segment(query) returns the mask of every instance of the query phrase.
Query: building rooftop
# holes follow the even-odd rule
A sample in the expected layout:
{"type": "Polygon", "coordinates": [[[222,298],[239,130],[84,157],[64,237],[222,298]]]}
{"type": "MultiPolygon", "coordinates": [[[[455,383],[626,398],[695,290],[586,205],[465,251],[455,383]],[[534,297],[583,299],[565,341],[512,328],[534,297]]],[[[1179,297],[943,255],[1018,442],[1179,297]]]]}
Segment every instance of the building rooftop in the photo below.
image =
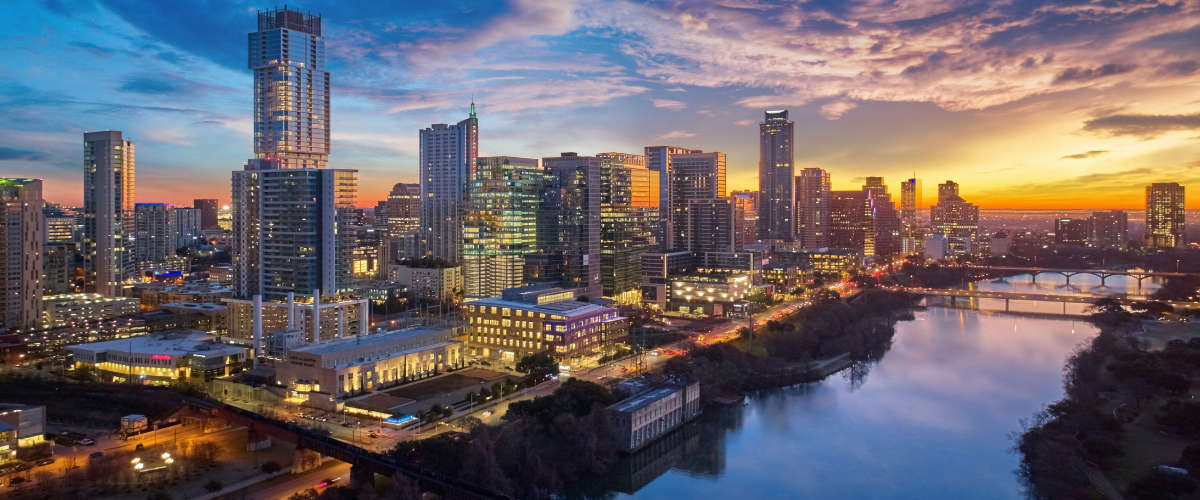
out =
{"type": "Polygon", "coordinates": [[[201,354],[206,355],[231,355],[245,352],[246,347],[217,342],[216,336],[196,331],[137,336],[128,338],[77,345],[66,347],[71,350],[82,350],[94,352],[109,351],[115,351],[124,353],[174,355],[201,354]]]}
{"type": "MultiPolygon", "coordinates": [[[[299,348],[291,349],[292,352],[300,352],[312,354],[325,355],[333,354],[343,350],[360,348],[383,344],[434,333],[448,329],[420,326],[370,335],[356,335],[299,348]]],[[[428,345],[420,349],[428,349],[428,345]]]]}
{"type": "Polygon", "coordinates": [[[571,317],[589,314],[612,308],[586,302],[580,302],[573,299],[550,302],[540,304],[508,300],[495,297],[468,302],[467,305],[504,307],[529,311],[571,317]]]}
{"type": "Polygon", "coordinates": [[[631,413],[663,398],[681,390],[683,387],[669,386],[648,391],[617,403],[609,408],[616,411],[631,413]]]}
{"type": "Polygon", "coordinates": [[[201,311],[218,311],[227,310],[227,306],[218,304],[206,303],[175,302],[171,303],[163,304],[163,307],[175,307],[201,311]]]}

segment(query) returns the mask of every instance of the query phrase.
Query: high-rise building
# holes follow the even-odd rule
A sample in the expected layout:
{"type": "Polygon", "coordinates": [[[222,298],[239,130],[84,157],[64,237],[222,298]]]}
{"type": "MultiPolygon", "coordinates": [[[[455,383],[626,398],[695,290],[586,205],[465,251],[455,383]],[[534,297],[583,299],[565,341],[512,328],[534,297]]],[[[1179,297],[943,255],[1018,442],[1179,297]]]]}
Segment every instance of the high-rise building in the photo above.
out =
{"type": "Polygon", "coordinates": [[[380,256],[384,261],[390,262],[411,256],[416,249],[410,248],[415,242],[415,236],[420,226],[421,204],[421,189],[420,184],[396,183],[389,194],[387,200],[381,202],[376,212],[376,226],[382,230],[380,256]]]}
{"type": "Polygon", "coordinates": [[[1093,212],[1091,220],[1091,232],[1088,245],[1099,248],[1112,248],[1123,250],[1128,248],[1128,215],[1122,210],[1093,212]]]}
{"type": "Polygon", "coordinates": [[[740,252],[748,245],[753,244],[758,241],[758,218],[757,211],[758,191],[732,191],[731,195],[735,204],[735,215],[736,251],[740,252]]]}
{"type": "Polygon", "coordinates": [[[947,238],[950,255],[960,255],[972,252],[972,245],[977,236],[979,223],[979,208],[975,205],[967,202],[958,195],[958,184],[952,181],[948,181],[938,186],[938,203],[930,208],[930,234],[942,234],[947,238]]]}
{"type": "Polygon", "coordinates": [[[760,195],[759,222],[760,226],[759,237],[763,240],[774,240],[793,241],[795,232],[794,187],[794,122],[788,121],[788,110],[778,110],[765,112],[765,122],[760,125],[760,156],[759,169],[760,195]]]}
{"type": "Polygon", "coordinates": [[[454,125],[436,124],[420,131],[420,159],[421,211],[419,241],[421,255],[444,259],[453,262],[460,262],[462,220],[468,195],[467,186],[475,173],[478,154],[479,132],[474,103],[471,103],[469,118],[454,125]]]}
{"type": "Polygon", "coordinates": [[[44,296],[67,294],[77,292],[74,287],[76,247],[75,243],[47,243],[43,249],[43,267],[41,289],[44,296]]]}
{"type": "Polygon", "coordinates": [[[134,276],[135,260],[132,237],[134,228],[135,160],[134,143],[124,140],[120,131],[84,133],[84,218],[81,250],[85,261],[85,292],[98,293],[107,297],[121,297],[122,283],[134,276]]]}
{"type": "Polygon", "coordinates": [[[844,250],[852,250],[865,257],[876,254],[876,234],[874,224],[874,219],[870,215],[872,211],[870,194],[867,190],[849,191],[830,191],[830,214],[829,247],[844,250]]]}
{"type": "Polygon", "coordinates": [[[220,229],[218,215],[219,205],[217,199],[194,199],[193,208],[200,210],[201,226],[202,230],[220,229]]]}
{"type": "Polygon", "coordinates": [[[43,244],[42,183],[41,179],[24,179],[6,178],[0,180],[0,202],[3,202],[4,215],[0,220],[0,267],[3,271],[3,278],[0,282],[0,326],[8,328],[26,328],[40,325],[42,314],[43,244]]]}
{"type": "Polygon", "coordinates": [[[611,152],[596,155],[601,162],[601,278],[604,296],[612,298],[622,303],[640,303],[640,254],[658,247],[655,232],[660,217],[659,191],[660,175],[647,169],[646,156],[611,152]]]}
{"type": "Polygon", "coordinates": [[[248,160],[244,171],[233,171],[232,189],[233,209],[233,286],[236,296],[245,298],[261,293],[265,300],[282,300],[288,292],[310,297],[315,289],[320,289],[323,295],[333,296],[348,290],[352,277],[356,232],[350,229],[356,196],[356,170],[337,169],[285,168],[281,159],[248,160]]]}
{"type": "Polygon", "coordinates": [[[1054,221],[1055,229],[1055,244],[1061,245],[1084,246],[1088,244],[1091,232],[1091,224],[1089,219],[1056,218],[1054,221]]]}
{"type": "Polygon", "coordinates": [[[669,208],[671,220],[670,248],[676,250],[687,249],[692,237],[686,233],[691,226],[691,218],[688,211],[693,201],[706,201],[727,197],[726,172],[726,154],[718,152],[705,153],[697,149],[690,152],[671,155],[669,167],[670,171],[669,208]]]}
{"type": "Polygon", "coordinates": [[[68,213],[57,205],[51,206],[47,203],[47,207],[43,208],[43,227],[44,244],[49,244],[70,243],[74,242],[75,225],[76,217],[68,213]]]}
{"type": "Polygon", "coordinates": [[[540,254],[532,256],[539,265],[534,267],[527,266],[527,273],[535,268],[543,276],[542,280],[560,277],[563,288],[576,289],[579,296],[600,297],[603,293],[601,278],[601,181],[602,160],[598,157],[583,157],[573,153],[562,153],[560,157],[546,157],[541,160],[547,175],[546,187],[543,191],[542,208],[539,212],[537,228],[540,254]]]}
{"type": "MultiPolygon", "coordinates": [[[[658,245],[658,251],[668,251],[674,243],[673,235],[677,233],[672,206],[672,198],[674,174],[671,169],[672,158],[676,155],[682,155],[694,153],[692,149],[669,146],[653,146],[644,148],[648,171],[658,174],[659,180],[658,185],[659,189],[660,219],[655,225],[653,233],[658,245]]],[[[685,226],[686,222],[679,222],[679,226],[685,226]]]]}
{"type": "Polygon", "coordinates": [[[687,215],[688,225],[685,232],[686,239],[684,249],[694,253],[701,252],[736,252],[736,241],[735,200],[728,198],[688,199],[687,215]]]}
{"type": "Polygon", "coordinates": [[[830,246],[831,202],[831,177],[825,170],[817,168],[804,168],[795,178],[795,201],[796,227],[795,239],[801,248],[810,250],[824,248],[830,246]]]}
{"type": "Polygon", "coordinates": [[[258,12],[258,30],[249,34],[248,68],[254,71],[254,158],[277,160],[283,169],[325,167],[330,151],[330,77],[325,68],[325,50],[321,17],[286,9],[258,12]]]}
{"type": "Polygon", "coordinates": [[[537,159],[500,156],[477,158],[474,178],[470,181],[468,210],[463,222],[462,257],[466,298],[474,299],[498,296],[502,290],[522,286],[524,267],[524,256],[537,251],[537,219],[546,174],[537,159]]]}
{"type": "Polygon", "coordinates": [[[202,209],[179,207],[175,207],[174,211],[176,231],[175,235],[176,237],[175,245],[176,249],[188,247],[195,247],[199,245],[203,236],[202,209]]]}
{"type": "Polygon", "coordinates": [[[924,235],[921,225],[920,209],[922,208],[923,194],[921,180],[914,177],[904,181],[901,185],[901,252],[907,254],[918,253],[924,240],[924,235]]]}
{"type": "Polygon", "coordinates": [[[901,235],[902,231],[902,222],[900,214],[896,209],[895,204],[892,200],[882,177],[868,177],[862,189],[867,195],[870,212],[866,215],[872,219],[875,236],[875,247],[874,256],[889,256],[901,253],[902,249],[901,235]]]}
{"type": "Polygon", "coordinates": [[[156,203],[138,203],[135,207],[135,228],[134,249],[137,269],[140,271],[164,262],[167,257],[174,256],[178,239],[178,223],[172,206],[168,204],[156,203]]]}
{"type": "Polygon", "coordinates": [[[1145,244],[1146,248],[1159,248],[1182,247],[1186,245],[1185,227],[1186,223],[1185,202],[1185,187],[1175,183],[1154,183],[1146,187],[1146,221],[1145,244]]]}

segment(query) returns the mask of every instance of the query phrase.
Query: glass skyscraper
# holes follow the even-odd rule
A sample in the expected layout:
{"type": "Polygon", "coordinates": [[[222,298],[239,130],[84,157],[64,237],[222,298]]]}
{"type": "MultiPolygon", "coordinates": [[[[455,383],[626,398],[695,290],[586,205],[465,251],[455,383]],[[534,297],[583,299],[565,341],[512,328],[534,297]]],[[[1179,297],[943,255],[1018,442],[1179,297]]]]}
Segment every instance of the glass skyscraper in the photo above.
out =
{"type": "Polygon", "coordinates": [[[760,157],[759,170],[760,194],[759,223],[760,227],[759,238],[763,240],[773,240],[792,241],[795,233],[794,156],[794,123],[788,120],[788,110],[778,110],[765,112],[765,122],[760,125],[760,157]]]}
{"type": "Polygon", "coordinates": [[[84,133],[84,213],[82,247],[85,263],[85,291],[98,293],[108,297],[121,297],[122,282],[133,277],[135,269],[133,243],[134,221],[135,165],[134,146],[131,141],[124,140],[120,131],[106,131],[84,133]]]}
{"type": "Polygon", "coordinates": [[[508,157],[478,157],[476,172],[469,186],[469,207],[463,222],[463,267],[465,287],[464,294],[467,298],[484,298],[500,296],[503,289],[522,286],[525,256],[537,251],[537,219],[546,174],[537,159],[508,157]]]}
{"type": "Polygon", "coordinates": [[[454,262],[461,261],[461,227],[468,195],[467,185],[474,176],[478,154],[478,123],[473,102],[469,117],[455,125],[436,124],[420,131],[420,152],[421,224],[418,236],[419,254],[454,262]]]}
{"type": "Polygon", "coordinates": [[[248,68],[254,71],[254,151],[256,159],[279,158],[283,168],[324,168],[330,152],[330,75],[325,69],[324,42],[321,32],[321,17],[286,9],[258,12],[258,30],[249,34],[248,68]]]}

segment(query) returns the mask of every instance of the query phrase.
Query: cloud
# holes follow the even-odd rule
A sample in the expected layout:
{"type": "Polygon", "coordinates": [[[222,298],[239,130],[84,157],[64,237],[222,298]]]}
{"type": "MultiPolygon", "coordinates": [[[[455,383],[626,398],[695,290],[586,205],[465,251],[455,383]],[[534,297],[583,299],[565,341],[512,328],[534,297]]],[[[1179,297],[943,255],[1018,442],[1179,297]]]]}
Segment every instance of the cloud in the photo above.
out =
{"type": "Polygon", "coordinates": [[[1157,74],[1161,76],[1186,76],[1194,74],[1200,71],[1200,62],[1193,60],[1181,61],[1167,64],[1163,66],[1158,70],[1157,74]]]}
{"type": "Polygon", "coordinates": [[[673,88],[665,89],[665,91],[672,92],[686,92],[686,89],[684,89],[680,87],[677,87],[673,88]]]}
{"type": "Polygon", "coordinates": [[[687,104],[680,101],[661,99],[654,99],[653,102],[654,107],[668,109],[672,111],[679,111],[687,108],[687,104]]]}
{"type": "Polygon", "coordinates": [[[172,94],[182,91],[183,87],[176,81],[167,79],[143,76],[144,77],[135,77],[128,80],[118,89],[125,92],[156,95],[159,94],[172,94]]]}
{"type": "Polygon", "coordinates": [[[1103,155],[1109,152],[1108,150],[1093,150],[1087,152],[1064,156],[1059,159],[1086,159],[1095,157],[1103,155]]]}
{"type": "Polygon", "coordinates": [[[828,120],[836,120],[840,118],[846,113],[856,108],[857,104],[852,102],[840,101],[835,101],[821,106],[819,113],[828,120]]]}
{"type": "Polygon", "coordinates": [[[698,134],[688,132],[681,130],[676,130],[668,133],[657,136],[655,140],[661,140],[683,138],[693,137],[698,134]]]}
{"type": "Polygon", "coordinates": [[[743,126],[749,126],[753,125],[757,123],[755,120],[751,119],[747,119],[745,120],[741,120],[733,123],[736,125],[743,126]]]}
{"type": "Polygon", "coordinates": [[[1113,115],[1086,121],[1083,130],[1109,136],[1130,136],[1145,139],[1152,139],[1168,132],[1200,129],[1200,113],[1187,115],[1144,115],[1122,114],[1113,115]]]}
{"type": "Polygon", "coordinates": [[[0,161],[43,161],[49,157],[46,154],[41,152],[4,147],[0,147],[0,161]]]}
{"type": "Polygon", "coordinates": [[[1056,76],[1054,82],[1056,84],[1075,81],[1083,82],[1120,74],[1128,73],[1136,69],[1137,65],[1113,64],[1106,64],[1098,67],[1088,69],[1076,67],[1069,68],[1056,76]]]}

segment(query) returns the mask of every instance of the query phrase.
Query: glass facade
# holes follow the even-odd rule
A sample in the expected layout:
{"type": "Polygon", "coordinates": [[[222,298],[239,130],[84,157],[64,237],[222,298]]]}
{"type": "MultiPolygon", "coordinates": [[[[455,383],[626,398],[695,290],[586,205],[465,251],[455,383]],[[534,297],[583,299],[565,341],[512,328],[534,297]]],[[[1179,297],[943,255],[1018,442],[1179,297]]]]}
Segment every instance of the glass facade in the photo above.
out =
{"type": "Polygon", "coordinates": [[[84,133],[84,214],[81,246],[85,261],[85,291],[98,293],[110,297],[120,297],[122,284],[133,277],[135,266],[133,249],[135,174],[134,144],[123,139],[120,131],[84,133]]]}
{"type": "Polygon", "coordinates": [[[248,68],[254,71],[255,86],[254,101],[254,142],[255,158],[279,158],[284,168],[324,168],[330,151],[329,123],[330,115],[330,75],[325,69],[324,40],[321,34],[321,17],[284,9],[259,13],[258,31],[249,34],[248,68]]]}
{"type": "Polygon", "coordinates": [[[469,208],[463,222],[462,248],[465,288],[464,293],[467,298],[483,298],[499,296],[504,289],[522,285],[524,256],[537,250],[537,216],[546,174],[537,159],[504,157],[477,158],[475,174],[469,185],[469,208]]]}
{"type": "Polygon", "coordinates": [[[657,247],[657,240],[653,231],[659,219],[659,175],[648,170],[645,156],[620,153],[602,153],[597,156],[601,161],[601,280],[604,296],[616,299],[622,303],[640,303],[640,283],[641,277],[640,254],[657,247]]]}

